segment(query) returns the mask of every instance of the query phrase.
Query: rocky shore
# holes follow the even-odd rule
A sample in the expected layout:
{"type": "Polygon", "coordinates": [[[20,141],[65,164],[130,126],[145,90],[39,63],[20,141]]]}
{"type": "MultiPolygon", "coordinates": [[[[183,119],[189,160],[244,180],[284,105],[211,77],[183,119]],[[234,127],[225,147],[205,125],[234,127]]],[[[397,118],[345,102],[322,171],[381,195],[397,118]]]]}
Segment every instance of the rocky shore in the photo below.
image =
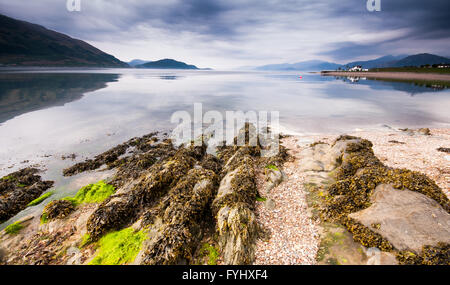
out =
{"type": "MultiPolygon", "coordinates": [[[[176,148],[169,139],[159,140],[155,133],[132,139],[90,159],[63,170],[63,174],[69,176],[88,171],[116,170],[112,178],[80,188],[76,195],[48,202],[41,213],[25,217],[0,232],[0,264],[302,264],[450,264],[450,210],[447,153],[438,149],[447,149],[450,130],[390,130],[381,134],[370,132],[340,136],[282,137],[279,155],[262,158],[263,144],[249,145],[252,127],[248,124],[235,139],[235,143],[243,137],[246,145],[219,147],[216,156],[207,153],[205,143],[198,147],[192,143],[176,148]],[[410,154],[408,164],[399,153],[403,151],[410,154]],[[422,152],[418,155],[411,156],[411,151],[422,152]]],[[[0,204],[6,221],[52,186],[50,181],[41,182],[35,170],[22,170],[2,178],[0,204]],[[19,187],[23,182],[20,173],[30,175],[27,187],[19,187]],[[14,200],[16,207],[5,206],[14,200]],[[12,176],[20,182],[9,181],[12,176]]]]}

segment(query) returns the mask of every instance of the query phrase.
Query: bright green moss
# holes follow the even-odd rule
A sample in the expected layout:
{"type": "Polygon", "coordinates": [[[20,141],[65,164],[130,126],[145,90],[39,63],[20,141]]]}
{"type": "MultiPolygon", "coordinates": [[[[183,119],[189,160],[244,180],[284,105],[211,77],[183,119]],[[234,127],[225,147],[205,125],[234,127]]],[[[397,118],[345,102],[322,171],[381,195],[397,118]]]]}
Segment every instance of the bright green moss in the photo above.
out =
{"type": "Polygon", "coordinates": [[[140,250],[143,242],[146,238],[146,233],[143,231],[136,232],[133,228],[126,228],[122,230],[110,233],[101,238],[98,243],[99,247],[98,253],[94,259],[88,264],[93,265],[115,265],[126,264],[133,261],[136,257],[140,250]]]}
{"type": "Polygon", "coordinates": [[[0,179],[4,181],[11,180],[15,180],[15,178],[11,175],[7,176],[5,176],[0,179]]]}
{"type": "Polygon", "coordinates": [[[265,197],[263,197],[257,196],[256,199],[256,201],[261,202],[263,202],[267,200],[265,197]]]}
{"type": "Polygon", "coordinates": [[[5,232],[8,234],[12,234],[10,235],[16,234],[24,227],[20,222],[16,222],[14,223],[9,225],[5,228],[5,232]]]}
{"type": "Polygon", "coordinates": [[[265,167],[268,169],[270,169],[275,171],[279,171],[279,169],[274,165],[270,164],[265,167]]]}
{"type": "Polygon", "coordinates": [[[203,254],[208,257],[208,261],[207,264],[210,265],[217,265],[217,260],[219,256],[218,250],[213,246],[207,243],[205,243],[202,248],[202,250],[201,250],[203,254]]]}
{"type": "Polygon", "coordinates": [[[38,198],[30,202],[27,206],[27,207],[34,206],[39,204],[43,201],[55,193],[53,192],[48,192],[42,195],[38,198]]]}
{"type": "Polygon", "coordinates": [[[40,218],[40,224],[46,224],[48,221],[48,217],[47,213],[43,212],[40,218]]]}
{"type": "Polygon", "coordinates": [[[90,236],[87,232],[85,235],[84,234],[80,243],[79,248],[81,248],[88,244],[92,241],[90,236]]]}
{"type": "Polygon", "coordinates": [[[81,188],[74,197],[68,197],[63,199],[72,202],[76,206],[85,203],[99,203],[103,201],[111,195],[116,191],[115,187],[109,184],[106,184],[103,180],[94,184],[90,184],[81,188]]]}

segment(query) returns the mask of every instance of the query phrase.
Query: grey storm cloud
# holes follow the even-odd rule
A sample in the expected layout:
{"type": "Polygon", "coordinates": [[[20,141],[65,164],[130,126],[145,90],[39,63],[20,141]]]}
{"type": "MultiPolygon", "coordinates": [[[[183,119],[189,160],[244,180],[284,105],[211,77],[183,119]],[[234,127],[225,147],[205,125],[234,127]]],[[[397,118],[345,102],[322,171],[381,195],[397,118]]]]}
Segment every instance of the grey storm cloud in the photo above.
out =
{"type": "Polygon", "coordinates": [[[206,65],[229,66],[315,59],[342,61],[388,54],[408,54],[416,52],[432,52],[447,56],[450,43],[450,0],[381,0],[382,12],[367,12],[365,0],[140,0],[121,1],[117,0],[81,0],[82,12],[67,12],[65,0],[0,0],[0,13],[16,18],[36,23],[87,41],[125,60],[137,57],[147,59],[167,56],[180,57],[206,65]]]}

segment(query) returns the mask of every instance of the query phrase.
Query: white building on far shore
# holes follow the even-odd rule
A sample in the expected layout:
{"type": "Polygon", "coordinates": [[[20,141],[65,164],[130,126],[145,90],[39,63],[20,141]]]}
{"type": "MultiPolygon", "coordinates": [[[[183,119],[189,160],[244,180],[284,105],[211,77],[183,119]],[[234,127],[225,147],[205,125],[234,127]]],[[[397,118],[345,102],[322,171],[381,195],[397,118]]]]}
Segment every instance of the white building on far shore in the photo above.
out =
{"type": "Polygon", "coordinates": [[[348,71],[353,72],[366,72],[369,70],[367,69],[363,69],[362,66],[355,66],[353,67],[348,69],[348,71]]]}

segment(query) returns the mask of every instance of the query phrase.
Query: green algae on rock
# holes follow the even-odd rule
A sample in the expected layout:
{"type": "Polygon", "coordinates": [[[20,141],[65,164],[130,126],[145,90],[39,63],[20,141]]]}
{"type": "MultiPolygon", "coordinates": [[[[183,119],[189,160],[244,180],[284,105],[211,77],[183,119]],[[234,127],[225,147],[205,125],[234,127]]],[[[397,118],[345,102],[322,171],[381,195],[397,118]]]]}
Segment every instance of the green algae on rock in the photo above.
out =
{"type": "Polygon", "coordinates": [[[217,265],[217,260],[219,257],[219,253],[217,248],[212,245],[208,243],[206,243],[202,246],[201,251],[204,255],[208,257],[208,261],[207,262],[208,265],[217,265]]]}
{"type": "Polygon", "coordinates": [[[16,222],[7,226],[4,230],[7,234],[14,235],[18,233],[19,233],[20,230],[24,228],[24,227],[20,222],[16,222]]]}
{"type": "Polygon", "coordinates": [[[53,195],[55,193],[51,191],[52,192],[49,192],[45,193],[36,199],[30,202],[27,206],[28,207],[29,207],[33,206],[38,205],[49,197],[53,195]]]}
{"type": "Polygon", "coordinates": [[[136,257],[141,248],[143,242],[146,238],[146,234],[145,231],[136,231],[132,228],[126,228],[119,231],[109,233],[103,237],[98,242],[98,254],[89,263],[89,265],[117,265],[126,264],[132,262],[136,257]]]}
{"type": "Polygon", "coordinates": [[[100,203],[106,199],[113,194],[116,190],[114,186],[107,184],[102,180],[94,184],[90,184],[81,188],[74,197],[67,197],[60,200],[55,200],[51,202],[44,207],[43,212],[41,216],[41,224],[45,224],[52,219],[61,219],[66,217],[74,211],[75,211],[76,207],[82,204],[87,203],[100,203]]]}
{"type": "Polygon", "coordinates": [[[68,197],[63,199],[69,201],[75,206],[85,203],[98,203],[102,202],[107,198],[113,194],[114,194],[116,190],[114,186],[106,183],[102,180],[94,184],[90,184],[81,188],[74,197],[68,197]]]}

